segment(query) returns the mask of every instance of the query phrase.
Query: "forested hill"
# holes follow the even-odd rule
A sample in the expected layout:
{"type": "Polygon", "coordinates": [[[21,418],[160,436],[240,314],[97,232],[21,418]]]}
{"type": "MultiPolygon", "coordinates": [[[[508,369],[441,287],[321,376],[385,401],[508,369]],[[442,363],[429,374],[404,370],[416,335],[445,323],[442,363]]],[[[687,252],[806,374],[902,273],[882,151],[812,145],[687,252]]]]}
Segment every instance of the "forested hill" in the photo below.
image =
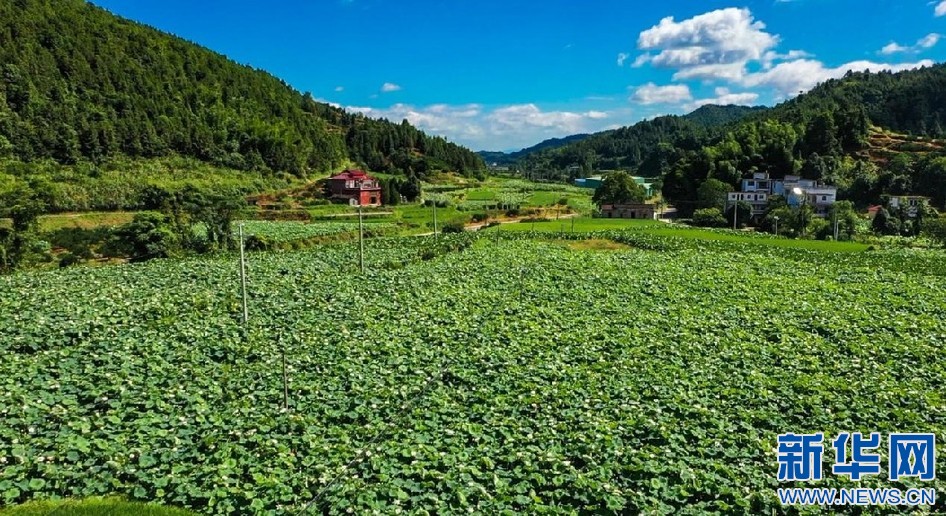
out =
{"type": "Polygon", "coordinates": [[[6,0],[0,3],[0,156],[30,162],[49,158],[62,164],[96,162],[117,156],[139,158],[186,156],[229,169],[282,172],[303,176],[329,171],[351,160],[372,170],[423,174],[428,169],[447,169],[469,174],[485,166],[475,153],[438,137],[429,137],[408,124],[374,120],[315,101],[310,94],[302,94],[266,72],[238,64],[217,53],[143,25],[120,18],[81,0],[6,0]]]}
{"type": "Polygon", "coordinates": [[[714,127],[721,126],[738,121],[752,114],[757,114],[765,111],[769,108],[762,106],[757,106],[751,107],[747,106],[727,105],[723,106],[719,105],[708,104],[700,107],[690,113],[683,116],[683,118],[696,123],[704,127],[714,127]]]}
{"type": "Polygon", "coordinates": [[[884,195],[927,195],[938,208],[946,208],[946,141],[936,140],[946,137],[946,65],[942,65],[902,72],[848,73],[844,78],[827,81],[809,92],[769,109],[705,107],[690,115],[661,117],[616,130],[597,133],[581,141],[527,156],[520,163],[527,174],[535,170],[548,170],[546,177],[562,179],[608,169],[627,169],[639,175],[659,178],[665,199],[683,206],[683,213],[700,206],[698,190],[709,179],[716,179],[734,189],[742,178],[754,172],[766,172],[777,178],[793,173],[839,186],[839,197],[863,206],[882,202],[884,195]]]}
{"type": "Polygon", "coordinates": [[[768,110],[753,113],[720,133],[704,139],[699,149],[675,143],[662,153],[661,171],[664,198],[688,207],[684,211],[700,206],[699,187],[711,178],[735,187],[740,179],[754,172],[766,172],[777,179],[791,173],[837,185],[839,197],[862,207],[883,202],[884,196],[913,194],[930,197],[934,206],[941,209],[946,208],[946,160],[943,142],[935,140],[946,135],[946,64],[904,72],[850,73],[840,79],[829,80],[808,92],[768,110]]]}
{"type": "Polygon", "coordinates": [[[703,106],[685,116],[665,116],[641,122],[634,125],[584,136],[578,141],[565,141],[564,145],[536,150],[522,155],[519,160],[525,169],[558,171],[562,177],[590,173],[594,170],[607,169],[632,169],[645,176],[655,176],[660,174],[661,162],[665,159],[661,154],[660,144],[671,144],[689,148],[697,148],[705,138],[719,132],[721,127],[753,114],[762,112],[766,109],[730,105],[726,106],[703,106]]]}

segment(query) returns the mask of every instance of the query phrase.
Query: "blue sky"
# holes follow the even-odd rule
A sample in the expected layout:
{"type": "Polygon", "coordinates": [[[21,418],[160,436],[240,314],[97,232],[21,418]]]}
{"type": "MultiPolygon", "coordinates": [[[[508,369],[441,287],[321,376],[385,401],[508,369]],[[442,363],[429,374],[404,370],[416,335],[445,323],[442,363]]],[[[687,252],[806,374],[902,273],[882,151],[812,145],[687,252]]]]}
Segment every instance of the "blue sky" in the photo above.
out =
{"type": "Polygon", "coordinates": [[[946,0],[926,1],[771,0],[742,2],[549,0],[542,3],[486,0],[288,0],[268,3],[246,0],[93,0],[111,12],[167,31],[280,77],[295,88],[350,110],[399,121],[405,117],[420,128],[478,150],[515,150],[549,138],[622,126],[661,114],[683,114],[705,103],[774,104],[851,69],[903,69],[946,60],[946,0]]]}

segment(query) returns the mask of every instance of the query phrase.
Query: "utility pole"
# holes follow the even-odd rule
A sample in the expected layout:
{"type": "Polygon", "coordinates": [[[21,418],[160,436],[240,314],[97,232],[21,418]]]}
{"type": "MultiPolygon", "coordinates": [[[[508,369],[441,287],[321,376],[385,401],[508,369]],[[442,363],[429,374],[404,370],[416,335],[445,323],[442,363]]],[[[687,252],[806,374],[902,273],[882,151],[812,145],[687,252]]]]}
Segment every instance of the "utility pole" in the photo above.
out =
{"type": "Polygon", "coordinates": [[[779,216],[775,216],[773,217],[774,221],[775,229],[775,233],[777,237],[779,236],[778,229],[779,216]]]}
{"type": "Polygon", "coordinates": [[[286,356],[285,343],[283,342],[282,333],[280,332],[279,344],[280,344],[282,367],[283,385],[284,389],[283,396],[283,406],[284,410],[288,410],[288,401],[289,397],[288,390],[288,376],[286,362],[286,356]]]}
{"type": "Polygon", "coordinates": [[[839,226],[836,207],[834,206],[833,205],[832,209],[834,217],[834,240],[837,241],[839,236],[839,226]]]}
{"type": "Polygon", "coordinates": [[[365,274],[364,257],[364,246],[363,225],[363,221],[362,206],[361,199],[359,199],[358,209],[359,217],[359,259],[361,274],[365,274]]]}
{"type": "Polygon", "coordinates": [[[734,212],[733,231],[737,230],[738,210],[738,195],[737,198],[733,205],[734,207],[734,212]]]}
{"type": "Polygon", "coordinates": [[[437,213],[437,202],[438,201],[434,200],[432,201],[433,207],[433,213],[434,233],[435,239],[438,239],[437,213]]]}
{"type": "Polygon", "coordinates": [[[247,330],[248,320],[248,305],[247,292],[246,269],[245,257],[244,230],[243,223],[239,223],[240,252],[240,263],[241,285],[242,298],[243,318],[244,329],[247,330]]]}

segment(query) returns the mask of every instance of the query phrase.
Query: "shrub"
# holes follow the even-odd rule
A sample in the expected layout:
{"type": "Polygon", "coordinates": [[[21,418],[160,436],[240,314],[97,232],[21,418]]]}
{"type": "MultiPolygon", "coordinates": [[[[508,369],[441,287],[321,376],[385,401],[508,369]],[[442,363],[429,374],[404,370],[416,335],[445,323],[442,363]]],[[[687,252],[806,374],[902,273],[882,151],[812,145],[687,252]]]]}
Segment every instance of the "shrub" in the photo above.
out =
{"type": "Polygon", "coordinates": [[[472,216],[472,221],[477,222],[483,222],[487,220],[489,216],[485,213],[481,212],[478,213],[474,213],[472,216]]]}
{"type": "Polygon", "coordinates": [[[244,245],[245,250],[250,251],[261,251],[270,250],[272,247],[272,242],[264,236],[258,235],[250,235],[245,238],[244,245]]]}
{"type": "Polygon", "coordinates": [[[146,212],[137,214],[131,222],[117,228],[107,246],[107,253],[113,256],[127,256],[133,261],[142,261],[154,258],[163,258],[175,254],[180,248],[179,236],[170,228],[168,217],[156,213],[146,212]]]}
{"type": "Polygon", "coordinates": [[[726,219],[718,208],[705,208],[701,209],[698,209],[694,212],[692,220],[694,225],[704,227],[723,227],[727,225],[726,219]]]}
{"type": "Polygon", "coordinates": [[[445,224],[442,229],[442,233],[460,233],[464,231],[464,225],[462,221],[452,221],[445,224]]]}
{"type": "Polygon", "coordinates": [[[60,258],[59,263],[59,268],[64,268],[75,265],[81,262],[80,257],[70,252],[67,252],[60,258]]]}

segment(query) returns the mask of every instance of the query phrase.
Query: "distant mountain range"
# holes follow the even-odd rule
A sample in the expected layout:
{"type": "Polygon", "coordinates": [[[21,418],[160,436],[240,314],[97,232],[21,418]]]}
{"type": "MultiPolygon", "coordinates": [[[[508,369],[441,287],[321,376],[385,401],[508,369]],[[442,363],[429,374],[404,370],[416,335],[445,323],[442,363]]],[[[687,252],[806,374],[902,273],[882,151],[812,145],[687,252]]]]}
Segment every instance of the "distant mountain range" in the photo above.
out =
{"type": "Polygon", "coordinates": [[[477,154],[489,165],[497,165],[501,166],[513,164],[520,159],[532,153],[548,149],[552,149],[580,141],[590,136],[590,134],[577,134],[559,138],[554,138],[548,139],[530,147],[513,152],[489,151],[478,151],[477,154]]]}

